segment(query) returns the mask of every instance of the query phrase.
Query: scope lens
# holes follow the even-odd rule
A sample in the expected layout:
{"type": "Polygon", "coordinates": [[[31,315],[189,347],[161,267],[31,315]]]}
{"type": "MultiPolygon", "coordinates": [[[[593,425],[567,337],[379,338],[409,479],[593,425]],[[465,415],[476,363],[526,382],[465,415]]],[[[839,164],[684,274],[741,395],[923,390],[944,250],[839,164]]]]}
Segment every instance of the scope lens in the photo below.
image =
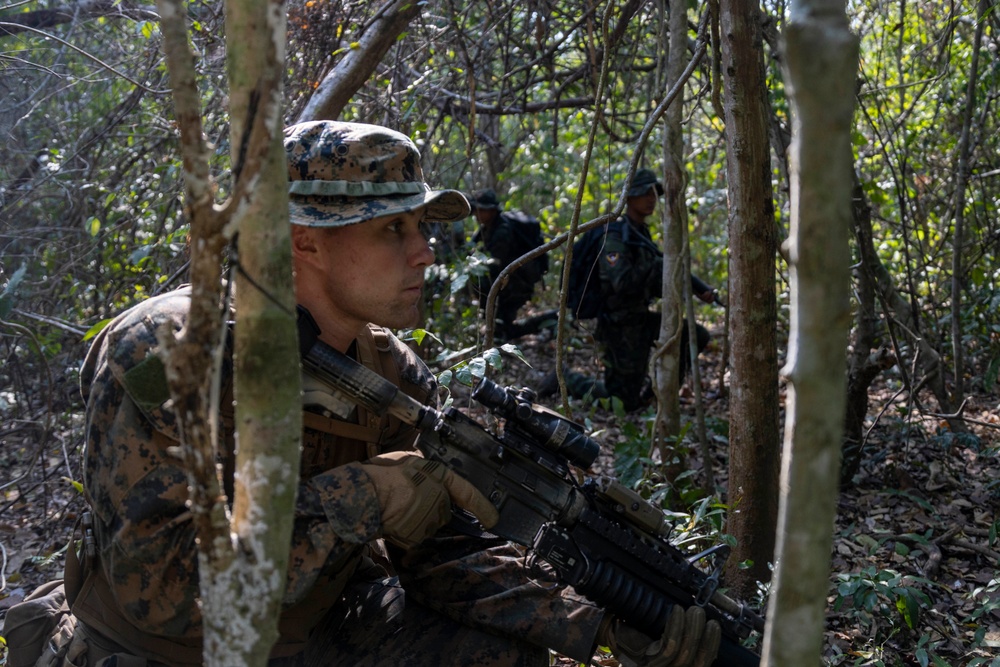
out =
{"type": "Polygon", "coordinates": [[[500,409],[505,407],[508,402],[512,400],[505,389],[497,384],[485,378],[482,378],[472,394],[473,399],[479,402],[488,408],[493,409],[500,409]]]}

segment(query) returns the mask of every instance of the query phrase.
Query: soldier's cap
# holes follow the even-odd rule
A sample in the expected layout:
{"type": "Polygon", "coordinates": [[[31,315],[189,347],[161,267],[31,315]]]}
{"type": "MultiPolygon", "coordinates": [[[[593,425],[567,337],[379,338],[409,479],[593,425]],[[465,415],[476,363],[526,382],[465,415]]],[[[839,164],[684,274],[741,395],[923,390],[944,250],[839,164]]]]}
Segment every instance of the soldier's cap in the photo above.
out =
{"type": "Polygon", "coordinates": [[[424,181],[418,150],[408,136],[384,127],[366,124],[332,121],[312,121],[289,126],[284,132],[284,145],[288,166],[289,188],[289,213],[291,223],[311,227],[340,227],[359,223],[378,217],[423,210],[427,221],[457,221],[469,216],[470,208],[463,194],[455,190],[432,190],[424,181]]]}
{"type": "Polygon", "coordinates": [[[655,186],[658,197],[664,194],[664,188],[661,182],[657,178],[654,172],[649,169],[644,168],[637,171],[630,185],[627,195],[629,197],[635,197],[644,195],[650,188],[655,186]]]}
{"type": "Polygon", "coordinates": [[[483,189],[474,194],[470,201],[470,205],[473,210],[478,209],[499,209],[500,205],[496,192],[492,189],[483,189]]]}

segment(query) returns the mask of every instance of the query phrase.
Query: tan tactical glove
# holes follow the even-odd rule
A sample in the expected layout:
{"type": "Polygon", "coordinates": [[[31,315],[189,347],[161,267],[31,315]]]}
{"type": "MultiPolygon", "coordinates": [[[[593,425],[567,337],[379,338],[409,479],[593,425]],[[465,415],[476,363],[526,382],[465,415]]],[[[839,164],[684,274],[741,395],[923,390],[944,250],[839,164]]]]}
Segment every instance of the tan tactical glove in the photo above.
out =
{"type": "Polygon", "coordinates": [[[360,466],[373,482],[379,502],[384,536],[390,541],[404,548],[409,548],[431,536],[450,520],[452,503],[473,513],[487,530],[500,519],[496,508],[470,483],[457,475],[441,463],[427,460],[413,452],[392,452],[373,457],[360,466]]]}
{"type": "Polygon", "coordinates": [[[614,655],[624,667],[709,667],[717,656],[721,640],[721,627],[716,620],[706,621],[705,609],[694,605],[686,610],[679,605],[674,605],[662,637],[655,640],[616,619],[606,619],[599,632],[598,642],[611,648],[614,655]]]}

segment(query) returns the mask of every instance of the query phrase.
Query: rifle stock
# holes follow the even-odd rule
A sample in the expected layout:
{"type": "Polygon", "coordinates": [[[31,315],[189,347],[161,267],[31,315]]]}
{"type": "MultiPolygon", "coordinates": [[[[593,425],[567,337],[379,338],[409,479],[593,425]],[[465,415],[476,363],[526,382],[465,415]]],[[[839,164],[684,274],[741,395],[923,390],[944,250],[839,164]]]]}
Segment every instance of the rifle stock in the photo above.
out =
{"type": "Polygon", "coordinates": [[[636,493],[609,479],[589,478],[579,484],[570,466],[587,469],[599,453],[599,445],[584,434],[579,426],[533,401],[532,391],[504,389],[484,378],[472,396],[505,420],[503,434],[495,436],[455,408],[439,411],[414,400],[388,381],[313,337],[304,342],[303,366],[336,391],[376,412],[392,414],[421,431],[418,447],[427,458],[441,461],[478,488],[497,508],[501,519],[489,532],[529,548],[529,558],[546,561],[560,581],[630,625],[656,638],[662,634],[672,604],[702,606],[722,627],[723,641],[713,667],[758,667],[759,657],[739,643],[753,631],[763,632],[764,619],[743,604],[719,592],[719,575],[729,547],[720,545],[689,559],[668,541],[669,529],[662,512],[636,493]],[[708,574],[695,564],[712,556],[716,562],[708,574]]]}

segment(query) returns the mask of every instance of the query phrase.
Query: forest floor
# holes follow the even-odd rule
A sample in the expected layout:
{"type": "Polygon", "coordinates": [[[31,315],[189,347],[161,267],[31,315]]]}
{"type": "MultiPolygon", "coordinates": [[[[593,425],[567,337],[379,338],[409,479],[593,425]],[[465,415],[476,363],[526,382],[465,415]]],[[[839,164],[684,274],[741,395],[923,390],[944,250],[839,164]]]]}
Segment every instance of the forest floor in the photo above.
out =
{"type": "MultiPolygon", "coordinates": [[[[827,665],[1000,665],[1000,546],[997,542],[1000,502],[1000,398],[995,387],[988,393],[971,393],[965,411],[972,437],[960,437],[947,430],[940,418],[917,414],[891,390],[892,379],[881,378],[871,389],[868,439],[859,472],[840,493],[834,535],[824,654],[827,665]]],[[[82,409],[71,378],[56,384],[37,410],[14,405],[0,387],[0,599],[0,618],[39,583],[60,576],[67,541],[83,502],[70,480],[80,480],[79,448],[83,429],[82,409]]],[[[712,423],[710,443],[717,483],[725,488],[727,445],[728,403],[718,370],[721,357],[718,337],[699,359],[704,417],[712,423]]],[[[555,344],[548,332],[516,341],[527,363],[505,355],[504,368],[494,380],[502,384],[536,387],[554,366],[555,344]]],[[[588,410],[574,401],[573,407],[588,415],[588,428],[601,432],[602,454],[596,466],[603,474],[614,468],[614,448],[632,427],[646,428],[652,412],[619,418],[601,408],[588,410]]],[[[585,339],[568,355],[570,365],[598,374],[593,351],[585,339]]],[[[694,400],[684,397],[681,406],[684,420],[695,420],[694,400]]],[[[691,445],[690,467],[702,470],[697,445],[691,445]]],[[[553,664],[572,665],[570,660],[553,655],[553,664]]],[[[609,657],[596,659],[594,664],[616,665],[609,657]]],[[[455,387],[455,400],[464,400],[463,387],[455,387]]],[[[543,402],[554,408],[560,400],[556,396],[543,402]]]]}

